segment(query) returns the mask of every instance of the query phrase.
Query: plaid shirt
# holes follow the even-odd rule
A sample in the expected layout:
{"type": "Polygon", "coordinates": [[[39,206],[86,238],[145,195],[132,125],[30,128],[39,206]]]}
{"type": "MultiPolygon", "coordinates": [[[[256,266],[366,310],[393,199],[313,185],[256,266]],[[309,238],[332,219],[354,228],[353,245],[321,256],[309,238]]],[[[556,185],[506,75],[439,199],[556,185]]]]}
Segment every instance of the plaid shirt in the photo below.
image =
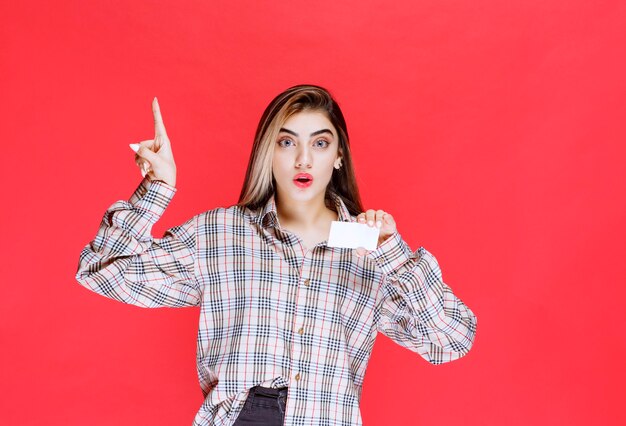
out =
{"type": "MultiPolygon", "coordinates": [[[[474,340],[477,320],[471,310],[458,299],[444,282],[435,257],[422,247],[414,253],[396,232],[365,257],[358,257],[352,249],[327,247],[324,241],[308,252],[298,237],[279,226],[274,197],[259,212],[236,206],[206,211],[166,231],[162,238],[152,238],[151,231],[177,190],[163,182],[144,178],[129,200],[116,202],[105,213],[96,236],[81,252],[76,278],[81,285],[103,296],[140,307],[168,307],[201,306],[197,345],[197,366],[200,384],[205,399],[194,419],[194,425],[232,425],[242,409],[250,388],[256,385],[271,387],[289,386],[284,425],[362,425],[359,404],[365,372],[378,331],[434,364],[455,360],[468,352],[474,340]]],[[[355,221],[340,198],[333,197],[340,221],[355,221]]]]}

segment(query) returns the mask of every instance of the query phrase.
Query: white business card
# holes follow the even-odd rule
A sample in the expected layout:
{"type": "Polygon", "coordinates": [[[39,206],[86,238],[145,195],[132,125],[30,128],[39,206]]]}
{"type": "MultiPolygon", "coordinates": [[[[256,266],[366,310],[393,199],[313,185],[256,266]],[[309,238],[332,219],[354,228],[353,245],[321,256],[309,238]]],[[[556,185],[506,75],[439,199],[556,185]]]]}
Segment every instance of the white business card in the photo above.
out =
{"type": "Polygon", "coordinates": [[[328,239],[327,246],[331,247],[352,248],[362,247],[368,250],[376,250],[380,231],[377,227],[371,227],[368,225],[355,222],[349,222],[333,221],[331,224],[330,234],[328,239]]]}

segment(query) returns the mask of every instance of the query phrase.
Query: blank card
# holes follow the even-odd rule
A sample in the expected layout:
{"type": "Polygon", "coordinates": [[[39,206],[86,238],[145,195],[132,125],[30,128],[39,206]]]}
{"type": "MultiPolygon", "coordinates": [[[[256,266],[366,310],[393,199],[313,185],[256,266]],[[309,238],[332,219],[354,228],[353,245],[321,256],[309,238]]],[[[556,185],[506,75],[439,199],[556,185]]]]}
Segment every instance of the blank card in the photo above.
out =
{"type": "Polygon", "coordinates": [[[331,224],[330,234],[328,240],[327,246],[333,247],[350,248],[362,247],[368,250],[376,250],[380,230],[376,227],[371,227],[365,224],[354,222],[349,222],[333,221],[331,224]]]}

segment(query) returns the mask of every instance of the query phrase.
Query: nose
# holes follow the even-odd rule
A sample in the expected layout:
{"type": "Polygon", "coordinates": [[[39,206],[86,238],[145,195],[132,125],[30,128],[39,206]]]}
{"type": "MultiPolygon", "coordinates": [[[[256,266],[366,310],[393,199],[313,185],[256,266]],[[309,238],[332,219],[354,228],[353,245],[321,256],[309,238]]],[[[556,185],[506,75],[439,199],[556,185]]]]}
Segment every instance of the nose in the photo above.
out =
{"type": "Polygon", "coordinates": [[[310,168],[312,167],[311,162],[311,156],[309,152],[306,148],[300,150],[299,151],[296,158],[296,168],[301,168],[303,167],[310,168]]]}

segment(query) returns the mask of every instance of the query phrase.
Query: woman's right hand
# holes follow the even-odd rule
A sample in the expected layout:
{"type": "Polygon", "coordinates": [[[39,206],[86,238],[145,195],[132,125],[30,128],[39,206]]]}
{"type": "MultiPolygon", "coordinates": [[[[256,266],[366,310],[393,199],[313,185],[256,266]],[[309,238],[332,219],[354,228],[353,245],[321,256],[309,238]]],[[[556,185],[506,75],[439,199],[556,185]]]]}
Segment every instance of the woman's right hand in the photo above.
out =
{"type": "Polygon", "coordinates": [[[155,138],[152,140],[146,140],[136,144],[130,144],[130,147],[136,152],[135,159],[136,163],[142,171],[143,176],[147,175],[151,180],[161,180],[175,188],[176,180],[176,166],[174,160],[170,142],[166,132],[156,96],[152,103],[155,127],[155,138]]]}

